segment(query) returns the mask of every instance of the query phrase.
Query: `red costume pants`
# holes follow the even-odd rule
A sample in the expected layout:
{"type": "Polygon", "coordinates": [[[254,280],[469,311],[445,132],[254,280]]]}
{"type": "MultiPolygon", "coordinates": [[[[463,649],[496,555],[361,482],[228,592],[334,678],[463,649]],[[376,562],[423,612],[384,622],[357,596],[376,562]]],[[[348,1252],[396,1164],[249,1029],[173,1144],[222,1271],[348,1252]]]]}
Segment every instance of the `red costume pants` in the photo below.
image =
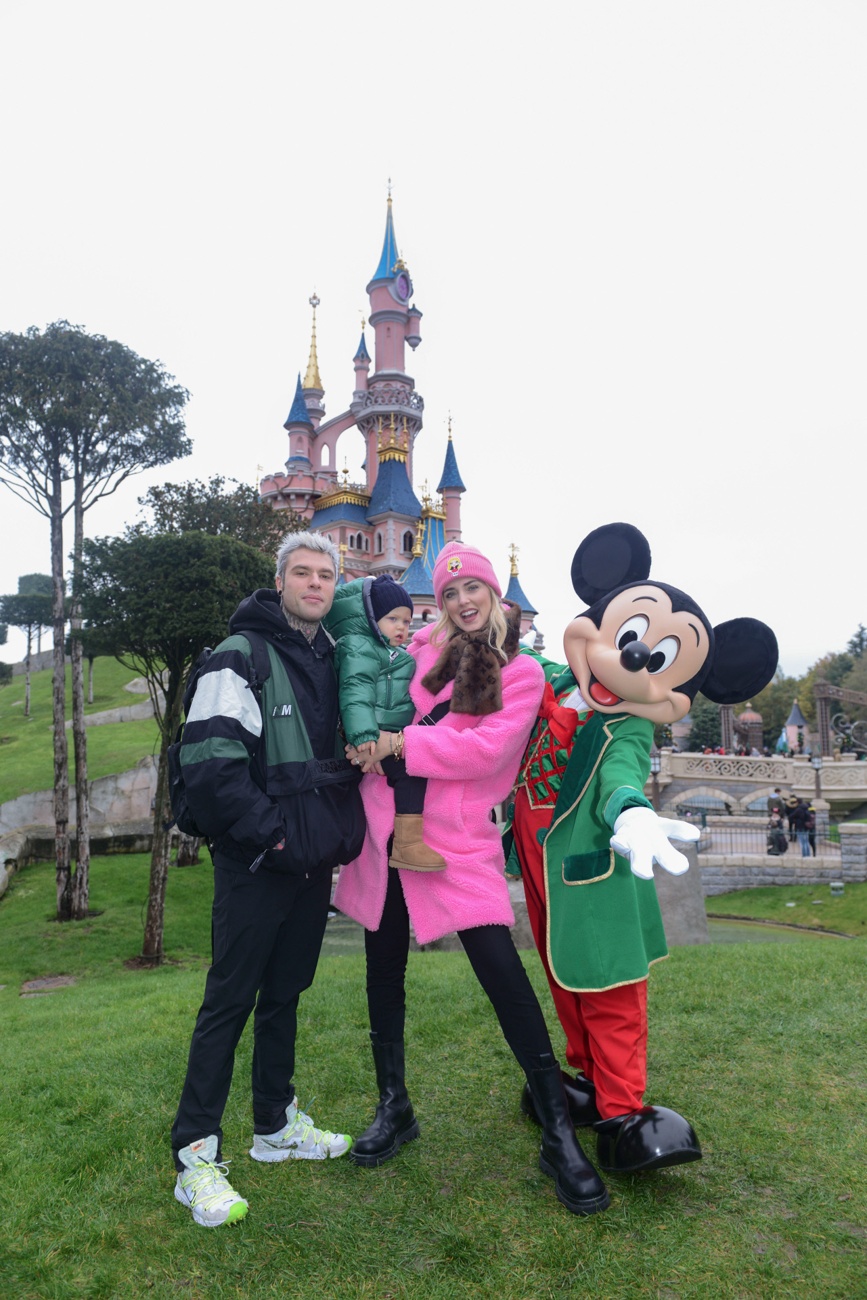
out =
{"type": "Polygon", "coordinates": [[[528,914],[536,945],[546,972],[557,1014],[567,1039],[566,1060],[573,1069],[580,1070],[595,1084],[599,1113],[604,1120],[641,1108],[646,1085],[647,979],[600,991],[571,992],[558,984],[551,971],[547,953],[547,913],[542,850],[536,833],[551,826],[552,808],[533,809],[523,787],[516,794],[513,832],[521,865],[528,914]]]}

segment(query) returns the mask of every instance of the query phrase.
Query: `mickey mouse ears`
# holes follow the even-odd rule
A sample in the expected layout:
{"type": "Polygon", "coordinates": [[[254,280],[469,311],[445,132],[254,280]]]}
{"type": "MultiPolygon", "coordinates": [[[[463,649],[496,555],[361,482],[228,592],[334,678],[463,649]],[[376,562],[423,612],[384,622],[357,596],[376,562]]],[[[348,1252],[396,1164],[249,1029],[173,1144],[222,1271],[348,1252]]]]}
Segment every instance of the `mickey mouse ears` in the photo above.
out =
{"type": "Polygon", "coordinates": [[[649,544],[643,534],[634,526],[627,523],[612,523],[598,528],[587,535],[580,544],[573,559],[571,573],[573,587],[577,595],[590,607],[617,588],[627,584],[646,581],[650,573],[651,555],[649,544]]]}
{"type": "Polygon", "coordinates": [[[753,618],[742,617],[714,626],[714,653],[712,665],[700,688],[705,697],[718,704],[737,704],[759,693],[773,679],[778,663],[778,645],[775,635],[767,625],[753,618]]]}

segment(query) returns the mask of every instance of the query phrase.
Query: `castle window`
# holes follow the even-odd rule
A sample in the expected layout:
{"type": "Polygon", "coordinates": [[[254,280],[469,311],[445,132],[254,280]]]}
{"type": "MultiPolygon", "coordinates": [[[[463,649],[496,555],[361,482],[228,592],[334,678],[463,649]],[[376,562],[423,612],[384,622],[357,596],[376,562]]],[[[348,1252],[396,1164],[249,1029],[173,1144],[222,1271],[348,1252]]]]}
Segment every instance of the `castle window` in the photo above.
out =
{"type": "Polygon", "coordinates": [[[321,466],[326,467],[330,465],[330,447],[326,444],[324,444],[321,453],[321,466]]]}
{"type": "Polygon", "coordinates": [[[413,548],[413,535],[411,531],[406,531],[403,536],[403,548],[404,553],[411,553],[413,548]]]}
{"type": "Polygon", "coordinates": [[[356,548],[361,550],[363,546],[362,534],[358,533],[356,540],[356,548]]]}
{"type": "Polygon", "coordinates": [[[350,535],[348,541],[348,547],[354,549],[354,536],[350,535]]]}
{"type": "Polygon", "coordinates": [[[364,542],[364,548],[365,552],[369,552],[370,546],[369,538],[365,537],[364,542]]]}
{"type": "Polygon", "coordinates": [[[376,554],[383,554],[383,545],[382,534],[378,531],[375,536],[375,548],[376,554]]]}

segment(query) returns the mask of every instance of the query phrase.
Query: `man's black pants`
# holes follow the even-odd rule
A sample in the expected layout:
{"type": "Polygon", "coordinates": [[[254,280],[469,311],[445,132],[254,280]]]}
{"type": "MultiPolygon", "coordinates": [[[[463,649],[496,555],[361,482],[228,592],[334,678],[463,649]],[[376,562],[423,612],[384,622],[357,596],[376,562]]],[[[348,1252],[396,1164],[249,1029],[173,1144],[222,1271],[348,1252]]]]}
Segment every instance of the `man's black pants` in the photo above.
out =
{"type": "Polygon", "coordinates": [[[328,869],[313,871],[308,878],[260,869],[255,873],[224,868],[215,862],[215,887],[212,920],[212,962],[191,1042],[186,1079],[171,1135],[176,1167],[182,1169],[176,1153],[190,1143],[215,1133],[222,1145],[222,1118],[231,1085],[235,1050],[249,1016],[255,1007],[252,1076],[254,1132],[275,1133],[285,1119],[285,1110],[294,1098],[293,1080],[298,1001],[301,993],[312,984],[326,926],[333,874],[328,869]]]}

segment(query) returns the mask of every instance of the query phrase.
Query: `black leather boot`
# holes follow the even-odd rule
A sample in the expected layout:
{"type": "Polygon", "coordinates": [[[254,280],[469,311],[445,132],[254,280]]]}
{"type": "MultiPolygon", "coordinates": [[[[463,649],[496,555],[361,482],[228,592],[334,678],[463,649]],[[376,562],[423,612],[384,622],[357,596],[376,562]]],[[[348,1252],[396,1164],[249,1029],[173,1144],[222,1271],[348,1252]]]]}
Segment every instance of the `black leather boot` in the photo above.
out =
{"type": "Polygon", "coordinates": [[[557,1198],[574,1214],[589,1215],[605,1209],[610,1203],[609,1195],[597,1172],[585,1155],[577,1139],[569,1113],[560,1066],[549,1053],[539,1057],[539,1067],[528,1071],[528,1080],[536,1113],[542,1125],[542,1139],[539,1162],[543,1172],[554,1178],[557,1198]]]}
{"type": "Polygon", "coordinates": [[[372,1124],[354,1143],[348,1157],[351,1162],[364,1167],[376,1167],[396,1155],[401,1145],[418,1137],[420,1132],[405,1085],[404,1042],[382,1043],[374,1031],[370,1035],[379,1092],[379,1101],[372,1124]]]}
{"type": "MultiPolygon", "coordinates": [[[[596,1105],[596,1086],[584,1075],[572,1076],[561,1070],[571,1121],[575,1127],[588,1127],[598,1122],[601,1118],[596,1105]]],[[[538,1125],[540,1121],[536,1112],[529,1084],[525,1083],[521,1096],[520,1105],[522,1113],[538,1125]]]]}
{"type": "Polygon", "coordinates": [[[598,1122],[595,1126],[597,1134],[597,1157],[601,1166],[606,1172],[629,1173],[647,1171],[702,1159],[700,1144],[692,1125],[678,1113],[665,1107],[644,1106],[633,1112],[598,1122]]]}

